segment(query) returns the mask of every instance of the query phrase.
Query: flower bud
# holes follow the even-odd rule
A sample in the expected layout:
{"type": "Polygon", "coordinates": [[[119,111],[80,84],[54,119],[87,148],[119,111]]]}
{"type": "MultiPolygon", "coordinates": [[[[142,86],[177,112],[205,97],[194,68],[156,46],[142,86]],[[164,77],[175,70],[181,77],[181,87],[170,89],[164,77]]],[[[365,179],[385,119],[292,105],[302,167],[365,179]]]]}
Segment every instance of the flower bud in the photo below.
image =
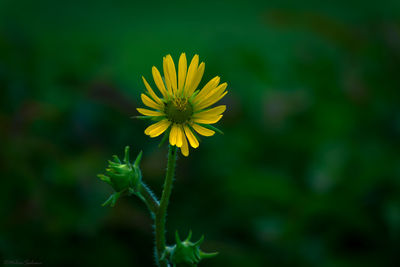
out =
{"type": "Polygon", "coordinates": [[[139,167],[140,159],[141,161],[142,152],[139,153],[136,159],[134,164],[131,164],[129,160],[129,146],[126,146],[125,151],[124,160],[122,163],[117,156],[113,155],[113,161],[108,161],[109,165],[106,169],[106,174],[99,174],[98,177],[103,181],[111,185],[115,191],[115,192],[107,201],[103,203],[103,206],[108,205],[113,207],[118,199],[125,194],[139,194],[141,183],[142,175],[139,167]]]}
{"type": "Polygon", "coordinates": [[[206,253],[200,250],[200,246],[204,239],[203,235],[197,242],[193,243],[190,241],[192,234],[190,230],[188,237],[183,241],[181,241],[178,232],[176,232],[176,244],[172,246],[167,247],[162,256],[162,260],[167,259],[171,263],[173,267],[180,266],[196,267],[201,260],[205,258],[210,258],[216,256],[219,252],[211,253],[206,253]]]}

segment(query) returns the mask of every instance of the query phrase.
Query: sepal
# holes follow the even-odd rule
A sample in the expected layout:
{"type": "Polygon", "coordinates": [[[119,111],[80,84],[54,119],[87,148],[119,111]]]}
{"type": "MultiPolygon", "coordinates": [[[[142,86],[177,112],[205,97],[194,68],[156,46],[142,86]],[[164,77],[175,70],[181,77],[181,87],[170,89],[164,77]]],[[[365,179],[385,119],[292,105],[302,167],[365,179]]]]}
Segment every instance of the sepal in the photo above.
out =
{"type": "Polygon", "coordinates": [[[140,116],[131,116],[132,119],[150,120],[153,121],[159,121],[165,118],[165,116],[144,116],[138,115],[140,116]]]}
{"type": "Polygon", "coordinates": [[[103,207],[106,206],[114,207],[118,199],[121,197],[122,193],[120,192],[116,192],[112,194],[102,205],[103,207]]]}

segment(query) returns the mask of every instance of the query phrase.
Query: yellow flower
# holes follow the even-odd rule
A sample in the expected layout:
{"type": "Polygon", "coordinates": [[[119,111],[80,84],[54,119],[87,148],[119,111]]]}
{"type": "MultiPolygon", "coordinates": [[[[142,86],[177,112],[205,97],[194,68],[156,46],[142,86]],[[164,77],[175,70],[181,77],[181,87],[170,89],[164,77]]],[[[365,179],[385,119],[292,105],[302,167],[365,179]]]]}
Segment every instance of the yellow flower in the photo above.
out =
{"type": "Polygon", "coordinates": [[[223,117],[222,113],[226,110],[226,105],[221,105],[213,108],[209,108],[227,94],[227,83],[219,84],[221,78],[217,76],[209,81],[201,90],[196,90],[202,78],[205,67],[204,61],[199,65],[199,56],[195,55],[191,61],[188,69],[187,66],[187,61],[185,53],[182,53],[179,59],[178,68],[178,73],[176,73],[175,64],[170,54],[163,58],[163,62],[164,80],[156,67],[152,66],[152,72],[154,81],[162,96],[160,97],[154,92],[144,77],[142,77],[145,86],[147,90],[145,94],[141,94],[141,98],[144,104],[153,110],[138,108],[136,109],[145,117],[157,122],[145,129],[145,134],[155,138],[165,132],[169,135],[169,143],[180,148],[183,155],[188,156],[189,152],[188,141],[193,148],[197,148],[199,143],[194,132],[204,136],[212,136],[215,132],[215,128],[209,125],[219,121],[223,117]]]}

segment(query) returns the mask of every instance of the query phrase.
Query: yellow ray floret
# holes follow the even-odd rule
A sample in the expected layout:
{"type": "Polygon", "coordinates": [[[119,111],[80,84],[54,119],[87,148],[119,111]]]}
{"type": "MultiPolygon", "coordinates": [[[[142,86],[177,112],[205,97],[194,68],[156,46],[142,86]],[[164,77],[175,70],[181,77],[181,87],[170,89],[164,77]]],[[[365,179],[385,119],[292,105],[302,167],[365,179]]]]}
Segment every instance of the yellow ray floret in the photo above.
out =
{"type": "Polygon", "coordinates": [[[218,115],[220,116],[208,117],[194,118],[193,121],[197,123],[208,124],[213,124],[219,121],[223,116],[224,115],[218,115]]]}
{"type": "Polygon", "coordinates": [[[171,122],[170,122],[166,119],[165,119],[153,124],[146,128],[145,133],[145,134],[150,136],[151,137],[156,137],[160,135],[170,126],[171,122]]]}
{"type": "Polygon", "coordinates": [[[220,79],[220,77],[216,76],[218,77],[215,77],[206,84],[203,88],[196,96],[193,101],[195,103],[196,103],[204,99],[204,98],[209,92],[217,87],[219,83],[220,79]]]}
{"type": "Polygon", "coordinates": [[[205,111],[202,111],[198,113],[194,114],[194,118],[210,117],[219,115],[225,111],[226,110],[226,106],[225,105],[221,105],[216,107],[215,107],[205,111]]]}
{"type": "Polygon", "coordinates": [[[163,103],[159,97],[157,96],[148,83],[144,77],[142,76],[143,81],[147,90],[149,94],[153,99],[154,100],[159,104],[162,105],[163,103]]]}
{"type": "Polygon", "coordinates": [[[199,142],[198,141],[192,132],[186,124],[184,127],[184,131],[188,139],[190,144],[193,148],[197,148],[199,146],[199,142]]]}
{"type": "Polygon", "coordinates": [[[162,110],[163,106],[162,104],[158,104],[154,102],[151,98],[144,94],[141,94],[141,98],[144,104],[149,107],[154,109],[161,110],[162,110]]]}
{"type": "Polygon", "coordinates": [[[164,97],[165,98],[167,98],[167,93],[165,88],[164,83],[160,74],[157,68],[153,66],[152,71],[153,77],[156,85],[164,97]]]}
{"type": "Polygon", "coordinates": [[[189,95],[187,94],[190,89],[192,83],[195,77],[197,70],[199,59],[198,55],[195,55],[192,60],[189,66],[188,73],[186,79],[184,90],[184,95],[187,96],[189,95]]]}
{"type": "Polygon", "coordinates": [[[181,93],[183,89],[186,78],[187,68],[187,61],[185,53],[182,53],[179,60],[178,67],[178,94],[182,94],[181,93]]]}
{"type": "Polygon", "coordinates": [[[197,124],[193,123],[192,126],[193,129],[201,135],[206,136],[211,136],[215,134],[215,131],[211,130],[197,124]]]}
{"type": "Polygon", "coordinates": [[[171,82],[172,92],[173,90],[174,94],[177,92],[177,82],[176,71],[174,63],[171,56],[169,55],[167,55],[166,58],[166,65],[170,82],[171,82]]]}

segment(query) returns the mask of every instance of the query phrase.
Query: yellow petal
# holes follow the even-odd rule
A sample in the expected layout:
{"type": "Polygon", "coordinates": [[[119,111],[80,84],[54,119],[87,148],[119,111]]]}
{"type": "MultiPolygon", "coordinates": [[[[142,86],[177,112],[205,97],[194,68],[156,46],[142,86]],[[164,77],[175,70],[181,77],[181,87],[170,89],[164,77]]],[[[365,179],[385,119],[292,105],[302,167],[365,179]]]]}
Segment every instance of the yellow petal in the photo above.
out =
{"type": "Polygon", "coordinates": [[[217,94],[222,94],[225,90],[227,87],[227,82],[223,83],[214,88],[209,89],[207,93],[202,94],[198,99],[199,103],[208,99],[208,98],[217,94]]]}
{"type": "Polygon", "coordinates": [[[217,87],[220,80],[220,77],[216,76],[207,83],[200,91],[194,99],[194,102],[197,102],[203,100],[204,97],[210,92],[217,87]]]}
{"type": "Polygon", "coordinates": [[[201,103],[201,104],[194,107],[194,111],[200,110],[206,108],[207,108],[212,105],[216,103],[224,97],[228,92],[229,91],[225,91],[223,94],[218,97],[214,97],[209,99],[208,100],[201,103]]]}
{"type": "Polygon", "coordinates": [[[179,128],[178,127],[176,124],[173,124],[170,132],[169,139],[171,145],[176,145],[176,142],[179,128]]]}
{"type": "Polygon", "coordinates": [[[197,123],[208,124],[213,124],[219,121],[223,116],[224,115],[218,115],[220,116],[208,117],[194,118],[193,121],[197,123]]]}
{"type": "Polygon", "coordinates": [[[164,119],[160,121],[151,125],[145,129],[145,133],[146,135],[150,135],[152,131],[158,128],[158,127],[166,124],[168,125],[171,123],[166,119],[164,119]]]}
{"type": "Polygon", "coordinates": [[[167,58],[165,57],[163,57],[163,65],[164,77],[167,89],[170,95],[172,95],[172,90],[170,77],[168,69],[168,65],[167,58]]]}
{"type": "Polygon", "coordinates": [[[203,101],[207,100],[209,97],[218,93],[220,94],[227,88],[227,84],[226,82],[217,86],[209,88],[206,88],[209,90],[203,92],[203,93],[201,92],[197,95],[199,96],[196,100],[200,103],[203,101]]]}
{"type": "Polygon", "coordinates": [[[156,103],[152,100],[146,95],[145,94],[141,94],[141,98],[144,104],[149,107],[152,108],[159,110],[162,110],[163,106],[160,106],[162,105],[156,103]]]}
{"type": "Polygon", "coordinates": [[[211,109],[194,114],[194,117],[197,118],[204,117],[215,116],[219,115],[225,111],[226,110],[226,106],[225,105],[221,105],[216,107],[215,107],[211,109]]]}
{"type": "Polygon", "coordinates": [[[189,150],[188,143],[186,139],[185,135],[183,135],[183,140],[182,138],[183,143],[181,148],[181,152],[186,158],[189,154],[189,150]]]}
{"type": "Polygon", "coordinates": [[[197,148],[199,146],[199,142],[198,141],[192,132],[186,124],[184,127],[184,129],[185,133],[188,139],[190,144],[193,148],[197,148]]]}
{"type": "Polygon", "coordinates": [[[158,136],[165,132],[168,128],[170,126],[171,122],[170,123],[167,119],[165,122],[158,127],[152,131],[150,133],[150,137],[152,137],[153,138],[158,136]]]}
{"type": "Polygon", "coordinates": [[[186,96],[188,95],[187,93],[190,88],[190,87],[195,76],[198,68],[199,56],[196,54],[193,58],[189,66],[189,67],[185,83],[184,91],[184,95],[186,96]]]}
{"type": "Polygon", "coordinates": [[[178,127],[177,135],[176,146],[178,147],[182,147],[183,142],[183,138],[184,134],[182,127],[178,127]]]}
{"type": "Polygon", "coordinates": [[[188,96],[191,96],[193,93],[197,88],[203,76],[205,68],[205,65],[203,61],[199,66],[196,73],[195,77],[194,77],[192,82],[188,91],[188,96]]]}
{"type": "Polygon", "coordinates": [[[137,111],[142,114],[146,116],[162,116],[165,114],[159,111],[155,111],[141,108],[137,108],[137,111]]]}
{"type": "Polygon", "coordinates": [[[212,90],[204,97],[202,97],[202,99],[196,103],[194,105],[194,111],[197,111],[205,108],[217,102],[225,96],[227,92],[224,92],[227,86],[227,83],[224,83],[212,90]]]}
{"type": "Polygon", "coordinates": [[[164,97],[165,98],[167,98],[167,94],[164,83],[160,74],[160,73],[157,68],[153,66],[152,68],[152,72],[154,80],[158,88],[164,97]]]}
{"type": "Polygon", "coordinates": [[[147,90],[152,98],[159,104],[163,104],[163,102],[161,100],[154,92],[144,77],[142,76],[143,81],[147,90]]]}
{"type": "Polygon", "coordinates": [[[197,124],[193,124],[192,127],[195,131],[204,136],[211,136],[215,134],[215,131],[211,130],[197,124]]]}
{"type": "Polygon", "coordinates": [[[155,123],[147,127],[144,132],[145,132],[146,135],[150,135],[150,131],[151,131],[158,127],[158,123],[160,123],[159,122],[155,123]]]}
{"type": "Polygon", "coordinates": [[[166,60],[167,58],[167,65],[169,76],[173,91],[175,94],[177,91],[177,83],[176,70],[175,65],[171,56],[172,55],[167,55],[166,60]]]}
{"type": "Polygon", "coordinates": [[[185,53],[182,53],[179,60],[178,67],[178,94],[181,94],[183,89],[186,78],[187,68],[187,61],[185,53]]]}
{"type": "Polygon", "coordinates": [[[145,134],[150,136],[151,137],[156,137],[163,133],[168,128],[171,123],[171,122],[166,119],[165,119],[153,124],[146,128],[145,133],[145,134]]]}

